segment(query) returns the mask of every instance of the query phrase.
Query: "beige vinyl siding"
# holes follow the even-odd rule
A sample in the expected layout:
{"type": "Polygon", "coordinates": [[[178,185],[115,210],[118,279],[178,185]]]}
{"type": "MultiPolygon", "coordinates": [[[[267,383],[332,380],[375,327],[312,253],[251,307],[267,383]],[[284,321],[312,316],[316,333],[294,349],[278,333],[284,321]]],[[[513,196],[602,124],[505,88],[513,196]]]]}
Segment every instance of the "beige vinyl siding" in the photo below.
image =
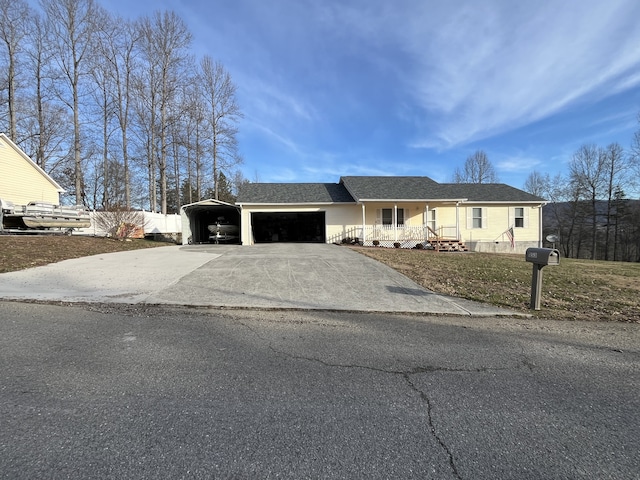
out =
{"type": "Polygon", "coordinates": [[[10,201],[17,205],[25,205],[32,201],[41,201],[59,204],[59,192],[55,185],[33,164],[24,157],[2,138],[0,138],[0,198],[10,201]]]}
{"type": "Polygon", "coordinates": [[[507,240],[502,236],[510,227],[514,226],[514,220],[515,208],[524,208],[524,227],[514,228],[514,237],[516,242],[523,241],[538,241],[538,230],[540,210],[539,206],[523,205],[501,205],[487,204],[485,205],[468,205],[464,207],[464,213],[466,220],[461,219],[461,235],[463,240],[468,241],[490,242],[503,241],[507,240]],[[472,208],[483,208],[483,228],[472,228],[471,215],[472,208]]]}

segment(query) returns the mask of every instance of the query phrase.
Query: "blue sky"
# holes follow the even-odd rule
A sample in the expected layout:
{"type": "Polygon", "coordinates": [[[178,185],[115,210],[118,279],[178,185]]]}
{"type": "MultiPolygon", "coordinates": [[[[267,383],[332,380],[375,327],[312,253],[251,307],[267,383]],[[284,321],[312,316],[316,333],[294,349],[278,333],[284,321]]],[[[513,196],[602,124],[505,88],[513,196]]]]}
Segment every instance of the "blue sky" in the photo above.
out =
{"type": "Polygon", "coordinates": [[[108,11],[132,18],[158,10],[173,10],[184,19],[194,36],[193,53],[199,57],[206,54],[224,64],[238,88],[238,101],[244,114],[239,133],[240,152],[244,159],[243,173],[249,180],[267,182],[337,182],[341,175],[425,175],[443,183],[450,181],[455,170],[478,148],[485,151],[496,170],[500,181],[521,188],[530,171],[566,173],[566,164],[579,146],[586,143],[630,145],[633,132],[640,128],[637,117],[640,112],[640,3],[636,0],[575,0],[523,2],[510,0],[458,1],[414,0],[101,0],[108,11]]]}

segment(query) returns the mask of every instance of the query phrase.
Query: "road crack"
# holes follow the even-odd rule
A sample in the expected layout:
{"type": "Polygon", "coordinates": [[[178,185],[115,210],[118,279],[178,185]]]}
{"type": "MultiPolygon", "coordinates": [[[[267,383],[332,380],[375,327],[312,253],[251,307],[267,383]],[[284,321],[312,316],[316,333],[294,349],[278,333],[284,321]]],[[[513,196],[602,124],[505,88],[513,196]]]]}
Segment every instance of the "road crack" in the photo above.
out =
{"type": "MultiPolygon", "coordinates": [[[[482,373],[509,370],[513,367],[500,367],[456,368],[430,365],[414,367],[410,369],[388,369],[367,365],[340,363],[331,362],[312,356],[298,355],[276,348],[251,327],[243,324],[247,328],[260,338],[266,341],[269,349],[275,354],[294,360],[311,362],[316,363],[328,368],[359,369],[385,374],[400,376],[413,392],[417,394],[426,407],[426,417],[429,433],[446,455],[453,476],[458,479],[462,479],[457,467],[454,455],[445,440],[439,433],[434,422],[432,401],[427,394],[419,388],[411,379],[412,375],[444,372],[449,373],[482,373]]],[[[525,359],[524,365],[531,370],[531,365],[525,359]]]]}
{"type": "Polygon", "coordinates": [[[442,437],[438,433],[433,421],[432,410],[432,404],[430,399],[427,394],[418,388],[412,381],[410,377],[410,373],[405,373],[403,376],[406,382],[412,390],[418,394],[427,407],[427,420],[429,429],[432,436],[444,451],[448,458],[450,467],[455,478],[461,479],[461,477],[456,466],[454,457],[450,449],[442,437]]]}

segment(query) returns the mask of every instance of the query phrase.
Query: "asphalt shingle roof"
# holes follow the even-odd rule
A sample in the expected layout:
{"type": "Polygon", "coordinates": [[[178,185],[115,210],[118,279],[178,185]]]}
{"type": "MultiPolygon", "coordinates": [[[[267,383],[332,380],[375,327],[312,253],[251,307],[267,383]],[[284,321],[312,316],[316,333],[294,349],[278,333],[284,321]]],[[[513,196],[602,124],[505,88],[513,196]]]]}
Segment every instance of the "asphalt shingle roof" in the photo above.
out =
{"type": "Polygon", "coordinates": [[[352,203],[363,200],[396,200],[423,201],[446,200],[465,200],[473,202],[543,202],[544,199],[505,184],[474,184],[438,183],[426,176],[400,177],[386,176],[347,176],[341,178],[339,184],[329,183],[248,183],[241,188],[236,204],[287,204],[332,203],[352,203]]]}
{"type": "Polygon", "coordinates": [[[241,204],[290,204],[313,203],[354,203],[354,200],[342,184],[328,183],[247,183],[240,189],[236,203],[241,204]]]}
{"type": "Polygon", "coordinates": [[[345,185],[347,189],[356,199],[420,199],[431,198],[429,191],[438,186],[438,183],[426,176],[403,176],[399,177],[385,176],[347,176],[341,178],[341,183],[345,185]]]}
{"type": "Polygon", "coordinates": [[[545,202],[543,198],[534,195],[506,184],[493,183],[491,184],[440,184],[439,187],[443,196],[451,195],[452,198],[464,198],[469,201],[480,202],[545,202]]]}
{"type": "Polygon", "coordinates": [[[461,200],[493,202],[515,202],[544,201],[543,199],[505,184],[462,184],[448,183],[440,184],[428,177],[397,177],[387,176],[359,177],[349,176],[342,177],[341,181],[356,200],[413,200],[417,201],[430,200],[461,200]]]}

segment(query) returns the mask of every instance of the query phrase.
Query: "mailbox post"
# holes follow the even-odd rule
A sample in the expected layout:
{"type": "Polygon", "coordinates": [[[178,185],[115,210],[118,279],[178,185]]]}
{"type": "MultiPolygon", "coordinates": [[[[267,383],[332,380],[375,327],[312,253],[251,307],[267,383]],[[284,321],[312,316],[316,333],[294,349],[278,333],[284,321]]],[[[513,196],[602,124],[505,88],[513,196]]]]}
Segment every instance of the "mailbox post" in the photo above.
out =
{"type": "Polygon", "coordinates": [[[530,309],[535,310],[540,310],[540,295],[542,288],[542,270],[545,266],[549,265],[558,266],[560,257],[558,249],[540,248],[528,248],[526,251],[526,261],[533,264],[532,278],[531,295],[530,309]]]}

